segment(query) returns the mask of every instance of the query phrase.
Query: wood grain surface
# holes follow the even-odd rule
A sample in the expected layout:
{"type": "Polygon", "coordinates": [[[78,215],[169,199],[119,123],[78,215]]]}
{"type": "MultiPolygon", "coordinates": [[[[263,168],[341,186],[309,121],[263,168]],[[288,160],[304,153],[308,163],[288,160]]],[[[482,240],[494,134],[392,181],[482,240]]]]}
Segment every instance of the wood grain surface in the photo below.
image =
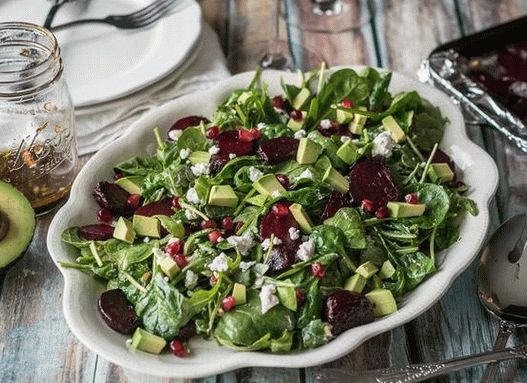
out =
{"type": "MultiPolygon", "coordinates": [[[[62,278],[47,253],[45,238],[52,218],[52,214],[38,219],[35,237],[25,256],[11,266],[0,278],[0,382],[70,382],[74,383],[111,382],[136,383],[183,382],[183,380],[157,379],[125,370],[106,361],[84,347],[68,330],[61,311],[62,278]]],[[[421,62],[438,44],[527,14],[527,0],[372,0],[368,3],[375,9],[371,21],[358,29],[334,34],[307,32],[298,27],[304,19],[299,4],[307,0],[284,0],[280,37],[302,45],[322,55],[330,65],[347,64],[364,64],[390,68],[414,77],[421,62]]],[[[442,359],[489,350],[497,333],[497,323],[484,312],[477,299],[475,274],[477,266],[476,260],[458,279],[441,300],[426,313],[407,325],[371,339],[346,356],[326,366],[304,369],[248,368],[192,382],[255,382],[313,383],[317,368],[338,367],[356,371],[442,359]]],[[[201,0],[204,18],[216,31],[227,56],[250,42],[267,40],[272,27],[272,0],[201,0]]],[[[492,207],[492,230],[503,220],[519,212],[527,211],[527,157],[486,127],[468,126],[469,136],[491,154],[498,164],[501,179],[498,192],[492,207]]],[[[497,382],[527,382],[527,361],[502,363],[497,382]]],[[[475,368],[440,378],[436,382],[476,382],[482,376],[483,368],[475,368]]],[[[524,344],[527,340],[524,334],[518,333],[512,337],[510,344],[524,344]]]]}

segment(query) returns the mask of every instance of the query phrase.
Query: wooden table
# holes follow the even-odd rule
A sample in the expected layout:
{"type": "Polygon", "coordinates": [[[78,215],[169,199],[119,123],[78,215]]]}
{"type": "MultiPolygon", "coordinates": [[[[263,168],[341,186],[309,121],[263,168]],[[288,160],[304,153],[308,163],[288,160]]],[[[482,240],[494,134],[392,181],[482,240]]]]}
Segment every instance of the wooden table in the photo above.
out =
{"type": "MultiPolygon", "coordinates": [[[[52,214],[38,220],[35,237],[26,255],[11,267],[0,280],[0,382],[157,382],[161,380],[136,374],[109,363],[84,347],[68,330],[61,312],[62,278],[48,255],[45,239],[52,214]]],[[[389,68],[414,76],[421,61],[437,44],[527,14],[527,0],[379,0],[373,2],[376,7],[374,20],[359,30],[337,34],[303,33],[281,25],[283,35],[287,30],[292,38],[323,54],[330,64],[367,64],[389,68]]],[[[348,355],[328,365],[354,371],[423,362],[471,354],[489,349],[496,335],[498,325],[481,308],[476,295],[475,273],[477,261],[458,279],[442,299],[425,314],[406,325],[369,340],[348,355]]],[[[521,153],[492,131],[470,126],[469,132],[472,139],[487,150],[497,162],[501,177],[498,193],[492,206],[492,230],[501,221],[519,212],[527,211],[527,156],[521,153]]],[[[217,31],[226,53],[245,41],[265,40],[269,33],[270,0],[202,0],[205,18],[217,31]]],[[[303,369],[277,369],[249,368],[198,381],[203,382],[311,382],[318,367],[303,369]]],[[[502,363],[497,382],[527,382],[527,362],[502,363]]],[[[437,381],[477,382],[484,369],[476,368],[457,373],[437,381]]],[[[526,334],[516,334],[509,344],[527,343],[526,334]]],[[[295,7],[295,1],[288,0],[288,6],[295,7]]]]}

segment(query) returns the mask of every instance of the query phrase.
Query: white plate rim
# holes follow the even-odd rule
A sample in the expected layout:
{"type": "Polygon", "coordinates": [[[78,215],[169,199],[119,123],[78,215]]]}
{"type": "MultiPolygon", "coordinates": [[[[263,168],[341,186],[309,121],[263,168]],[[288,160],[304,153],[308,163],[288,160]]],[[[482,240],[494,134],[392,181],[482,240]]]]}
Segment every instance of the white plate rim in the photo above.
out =
{"type": "MultiPolygon", "coordinates": [[[[74,335],[90,349],[111,362],[135,371],[159,377],[195,378],[213,375],[244,367],[271,367],[302,368],[327,363],[343,356],[371,337],[405,324],[427,310],[440,299],[454,281],[473,261],[482,245],[489,225],[489,204],[498,186],[498,170],[493,160],[485,151],[468,139],[461,113],[445,94],[436,89],[393,71],[392,83],[407,90],[416,90],[438,104],[451,121],[444,140],[452,142],[452,147],[446,148],[447,153],[479,166],[470,169],[474,191],[471,196],[478,202],[479,212],[478,217],[468,217],[462,224],[462,239],[448,251],[449,269],[442,268],[405,298],[404,305],[397,313],[368,324],[347,331],[326,345],[316,349],[294,354],[271,354],[260,352],[245,352],[237,353],[222,349],[213,348],[205,363],[196,363],[191,360],[179,360],[174,358],[168,363],[162,357],[126,350],[124,343],[116,344],[103,337],[104,329],[100,327],[100,333],[92,333],[81,325],[84,307],[75,307],[81,296],[81,289],[73,287],[82,278],[76,275],[77,271],[59,268],[64,277],[63,311],[67,323],[74,335]],[[416,299],[421,295],[424,288],[427,293],[426,298],[416,299]]],[[[68,259],[64,246],[60,241],[60,233],[77,217],[79,209],[75,207],[79,199],[90,192],[82,189],[80,183],[89,184],[97,181],[88,179],[94,176],[95,168],[116,154],[116,149],[125,147],[163,119],[167,122],[167,115],[185,115],[180,111],[203,100],[227,95],[230,90],[245,86],[254,73],[246,72],[223,81],[210,90],[182,97],[148,113],[130,127],[126,134],[110,146],[99,151],[82,169],[73,186],[70,199],[55,217],[50,226],[47,239],[49,251],[54,262],[58,265],[58,261],[68,259]]],[[[272,77],[276,82],[281,75],[293,81],[293,74],[274,71],[265,71],[263,77],[268,83],[272,77]]],[[[106,165],[105,173],[108,178],[111,174],[111,165],[106,165]]],[[[364,66],[349,66],[359,71],[364,66]]],[[[160,128],[167,128],[160,123],[160,128]]]]}

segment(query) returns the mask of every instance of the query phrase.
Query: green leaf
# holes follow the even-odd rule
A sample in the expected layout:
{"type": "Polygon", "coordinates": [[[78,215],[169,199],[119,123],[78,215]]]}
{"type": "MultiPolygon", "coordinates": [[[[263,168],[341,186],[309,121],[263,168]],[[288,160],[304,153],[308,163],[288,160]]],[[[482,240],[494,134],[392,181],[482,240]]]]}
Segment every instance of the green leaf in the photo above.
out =
{"type": "Polygon", "coordinates": [[[300,329],[305,327],[313,320],[320,318],[322,310],[322,299],[319,288],[319,280],[314,277],[309,284],[306,289],[306,301],[299,312],[296,327],[300,329]]]}
{"type": "Polygon", "coordinates": [[[408,191],[417,193],[420,203],[426,204],[426,209],[423,216],[409,219],[419,227],[425,229],[431,229],[440,225],[446,219],[450,206],[450,199],[447,193],[443,187],[439,185],[427,183],[420,184],[413,184],[408,187],[408,191]]]}
{"type": "Polygon", "coordinates": [[[314,242],[316,253],[321,255],[332,254],[339,254],[341,257],[346,255],[345,247],[346,239],[345,235],[342,230],[338,227],[326,225],[320,225],[313,228],[313,230],[309,237],[314,242]]]}
{"type": "Polygon", "coordinates": [[[368,97],[370,93],[370,88],[368,82],[365,78],[361,77],[352,69],[342,69],[333,73],[324,84],[319,94],[317,95],[319,110],[324,112],[328,110],[332,104],[340,103],[342,100],[347,99],[352,101],[356,105],[362,105],[368,97]]]}
{"type": "Polygon", "coordinates": [[[270,347],[271,352],[276,353],[281,353],[288,352],[291,350],[293,342],[293,337],[294,333],[289,331],[285,330],[283,334],[280,338],[271,340],[270,347]]]}
{"type": "Polygon", "coordinates": [[[436,271],[435,262],[433,258],[428,256],[421,252],[415,252],[417,253],[407,254],[400,258],[402,263],[405,271],[406,281],[406,291],[410,290],[414,288],[418,285],[428,276],[436,271]]]}
{"type": "Polygon", "coordinates": [[[62,233],[62,238],[61,236],[62,241],[71,245],[79,249],[85,248],[89,248],[90,242],[80,237],[79,228],[80,227],[72,227],[67,229],[62,233]]]}
{"type": "Polygon", "coordinates": [[[213,288],[209,290],[200,290],[194,291],[189,299],[189,303],[192,307],[195,313],[199,313],[202,309],[208,305],[208,303],[214,299],[218,293],[220,289],[222,281],[222,274],[220,273],[217,281],[213,288]]]}
{"type": "Polygon", "coordinates": [[[171,235],[177,238],[183,238],[185,235],[185,229],[183,224],[180,220],[176,220],[171,217],[169,217],[162,215],[157,215],[156,217],[160,222],[162,227],[166,229],[171,235]]]}
{"type": "Polygon", "coordinates": [[[442,116],[439,108],[432,105],[429,101],[422,99],[422,102],[415,112],[411,128],[412,140],[418,148],[430,152],[435,144],[441,142],[444,132],[445,126],[448,120],[442,116]]]}
{"type": "Polygon", "coordinates": [[[361,217],[355,208],[340,208],[334,216],[324,221],[324,224],[340,228],[344,233],[348,247],[355,249],[363,249],[367,247],[366,239],[361,217]]]}
{"type": "Polygon", "coordinates": [[[162,171],[162,166],[155,156],[151,156],[147,157],[133,157],[114,166],[114,168],[124,173],[125,176],[136,175],[145,176],[153,172],[162,171]]]}
{"type": "Polygon", "coordinates": [[[301,332],[302,338],[302,343],[304,348],[314,348],[318,347],[327,343],[331,337],[328,334],[329,325],[323,322],[319,319],[314,319],[316,320],[311,321],[303,328],[301,332]]]}

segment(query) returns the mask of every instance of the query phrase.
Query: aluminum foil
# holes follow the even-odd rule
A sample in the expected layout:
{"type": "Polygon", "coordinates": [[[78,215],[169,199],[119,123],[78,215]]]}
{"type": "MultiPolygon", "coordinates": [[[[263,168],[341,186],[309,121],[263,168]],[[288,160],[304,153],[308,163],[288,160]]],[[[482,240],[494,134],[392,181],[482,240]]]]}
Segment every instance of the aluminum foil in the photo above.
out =
{"type": "Polygon", "coordinates": [[[467,66],[466,59],[453,50],[436,52],[421,64],[418,74],[420,81],[429,83],[448,94],[454,101],[462,107],[467,123],[487,125],[500,132],[523,151],[527,153],[527,127],[522,120],[488,94],[483,87],[465,75],[467,66]]]}

